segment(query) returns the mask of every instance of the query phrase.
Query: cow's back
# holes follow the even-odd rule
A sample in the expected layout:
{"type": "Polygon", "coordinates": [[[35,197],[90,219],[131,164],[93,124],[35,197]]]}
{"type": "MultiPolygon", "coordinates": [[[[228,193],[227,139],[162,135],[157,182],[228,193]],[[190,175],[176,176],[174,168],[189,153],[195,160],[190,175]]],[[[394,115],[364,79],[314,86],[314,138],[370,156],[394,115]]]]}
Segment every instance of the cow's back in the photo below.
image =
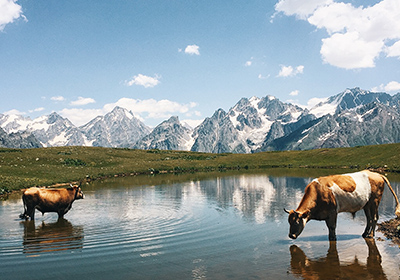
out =
{"type": "Polygon", "coordinates": [[[354,213],[362,209],[366,204],[369,200],[371,196],[371,185],[368,172],[362,171],[361,172],[351,173],[340,175],[331,176],[319,178],[320,184],[327,184],[327,186],[332,192],[335,198],[337,207],[337,212],[349,212],[354,213]]]}

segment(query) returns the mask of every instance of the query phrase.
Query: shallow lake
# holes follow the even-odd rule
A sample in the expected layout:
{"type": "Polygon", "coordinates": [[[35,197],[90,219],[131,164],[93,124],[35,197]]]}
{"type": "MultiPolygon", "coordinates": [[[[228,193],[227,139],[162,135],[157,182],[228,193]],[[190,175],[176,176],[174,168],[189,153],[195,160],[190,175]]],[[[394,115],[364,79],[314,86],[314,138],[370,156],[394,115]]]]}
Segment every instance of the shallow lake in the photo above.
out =
{"type": "MultiPolygon", "coordinates": [[[[23,208],[20,194],[0,202],[0,279],[340,279],[399,279],[400,248],[387,240],[378,232],[375,240],[366,240],[361,237],[365,224],[364,213],[358,212],[354,221],[350,214],[339,214],[337,233],[338,242],[328,242],[325,222],[310,221],[297,241],[289,239],[287,215],[282,208],[292,209],[296,207],[302,197],[304,189],[312,177],[249,174],[225,174],[201,177],[190,175],[179,180],[169,175],[159,175],[157,180],[148,176],[147,183],[138,183],[136,177],[96,182],[83,187],[86,199],[75,201],[65,220],[57,221],[57,213],[47,213],[43,216],[37,211],[35,222],[17,219],[23,208]]],[[[387,188],[380,206],[380,222],[394,217],[394,200],[387,188]]],[[[392,184],[398,194],[400,184],[392,179],[392,184]]]]}

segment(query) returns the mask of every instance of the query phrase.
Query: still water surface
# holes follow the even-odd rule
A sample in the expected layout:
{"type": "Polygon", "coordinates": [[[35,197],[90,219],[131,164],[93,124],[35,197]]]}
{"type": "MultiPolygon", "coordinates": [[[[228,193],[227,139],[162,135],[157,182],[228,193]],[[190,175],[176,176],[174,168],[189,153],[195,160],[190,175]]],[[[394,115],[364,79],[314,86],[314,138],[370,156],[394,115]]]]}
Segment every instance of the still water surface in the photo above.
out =
{"type": "MultiPolygon", "coordinates": [[[[325,222],[310,221],[301,236],[295,241],[288,239],[287,214],[283,212],[283,207],[291,209],[296,207],[310,178],[273,176],[262,174],[238,174],[204,179],[191,179],[184,182],[175,183],[166,179],[164,183],[139,186],[129,178],[94,183],[84,187],[85,199],[76,201],[64,220],[57,221],[57,214],[47,213],[43,216],[37,213],[35,222],[18,220],[18,216],[22,211],[22,202],[19,196],[0,202],[0,279],[339,279],[399,279],[400,248],[385,240],[367,241],[361,238],[365,223],[363,215],[360,211],[354,221],[349,214],[340,214],[337,228],[338,242],[328,242],[325,222]]],[[[380,209],[381,221],[394,217],[394,203],[390,192],[386,189],[380,209]]],[[[399,183],[392,181],[394,188],[399,193],[399,183]]]]}

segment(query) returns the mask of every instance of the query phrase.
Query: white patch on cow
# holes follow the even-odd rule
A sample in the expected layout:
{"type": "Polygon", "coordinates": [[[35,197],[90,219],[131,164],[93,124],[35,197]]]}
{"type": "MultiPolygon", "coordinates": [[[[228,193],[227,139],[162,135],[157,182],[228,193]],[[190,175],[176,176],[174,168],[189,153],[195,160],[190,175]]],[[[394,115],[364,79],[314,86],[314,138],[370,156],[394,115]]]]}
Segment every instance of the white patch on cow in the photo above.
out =
{"type": "Polygon", "coordinates": [[[370,197],[371,193],[371,187],[368,176],[365,172],[357,172],[355,173],[343,174],[352,177],[356,184],[356,189],[352,192],[347,192],[343,190],[336,184],[335,184],[330,188],[332,191],[335,197],[337,205],[337,209],[338,213],[341,212],[349,212],[354,213],[362,209],[368,201],[370,197]]]}

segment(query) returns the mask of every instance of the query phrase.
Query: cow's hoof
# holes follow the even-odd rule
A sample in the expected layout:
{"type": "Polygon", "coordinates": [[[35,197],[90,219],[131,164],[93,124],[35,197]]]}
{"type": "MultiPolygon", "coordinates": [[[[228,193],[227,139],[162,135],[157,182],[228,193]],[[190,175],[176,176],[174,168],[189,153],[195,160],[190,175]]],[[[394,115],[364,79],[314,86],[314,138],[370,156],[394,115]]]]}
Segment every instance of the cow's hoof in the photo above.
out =
{"type": "Polygon", "coordinates": [[[362,237],[366,239],[370,239],[374,237],[373,235],[367,234],[363,234],[362,237]]]}

